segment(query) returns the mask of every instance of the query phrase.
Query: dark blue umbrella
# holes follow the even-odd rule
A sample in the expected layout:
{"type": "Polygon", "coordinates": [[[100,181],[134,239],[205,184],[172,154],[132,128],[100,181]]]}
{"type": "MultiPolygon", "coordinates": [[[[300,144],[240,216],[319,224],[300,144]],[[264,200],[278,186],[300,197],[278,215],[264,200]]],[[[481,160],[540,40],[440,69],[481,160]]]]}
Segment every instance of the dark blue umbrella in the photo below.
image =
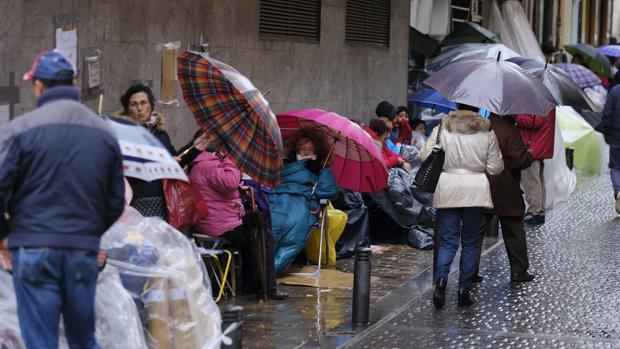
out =
{"type": "Polygon", "coordinates": [[[448,100],[442,95],[438,92],[434,90],[427,90],[418,93],[415,95],[409,98],[409,102],[411,102],[418,106],[432,109],[440,112],[447,113],[451,111],[456,110],[456,103],[452,102],[448,100]]]}

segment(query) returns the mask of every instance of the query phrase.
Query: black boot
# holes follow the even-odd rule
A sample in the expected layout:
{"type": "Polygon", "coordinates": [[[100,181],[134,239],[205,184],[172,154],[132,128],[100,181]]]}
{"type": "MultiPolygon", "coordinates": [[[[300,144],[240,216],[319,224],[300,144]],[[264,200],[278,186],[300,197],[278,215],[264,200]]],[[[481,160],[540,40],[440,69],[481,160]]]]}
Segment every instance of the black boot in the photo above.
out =
{"type": "Polygon", "coordinates": [[[447,280],[444,278],[439,278],[436,283],[435,290],[433,296],[433,303],[436,309],[442,309],[445,303],[445,292],[447,284],[447,280]]]}
{"type": "Polygon", "coordinates": [[[267,293],[267,297],[272,300],[284,300],[290,297],[288,293],[281,292],[276,289],[274,290],[269,290],[267,293]]]}
{"type": "Polygon", "coordinates": [[[473,301],[471,297],[470,292],[469,290],[464,290],[460,289],[458,292],[458,305],[459,307],[468,306],[473,304],[473,301]]]}

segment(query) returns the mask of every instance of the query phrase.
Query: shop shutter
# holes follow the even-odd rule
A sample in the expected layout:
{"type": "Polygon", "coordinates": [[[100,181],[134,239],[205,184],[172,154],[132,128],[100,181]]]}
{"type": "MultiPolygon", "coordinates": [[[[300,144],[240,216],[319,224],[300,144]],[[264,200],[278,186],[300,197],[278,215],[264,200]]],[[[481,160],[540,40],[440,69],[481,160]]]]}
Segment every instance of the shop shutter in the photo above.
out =
{"type": "Polygon", "coordinates": [[[389,47],[390,31],[390,24],[391,4],[391,0],[347,0],[345,40],[350,43],[363,43],[385,47],[389,47]]]}
{"type": "Polygon", "coordinates": [[[320,41],[320,35],[321,0],[260,0],[260,20],[259,31],[261,36],[266,37],[275,37],[296,38],[320,41]]]}

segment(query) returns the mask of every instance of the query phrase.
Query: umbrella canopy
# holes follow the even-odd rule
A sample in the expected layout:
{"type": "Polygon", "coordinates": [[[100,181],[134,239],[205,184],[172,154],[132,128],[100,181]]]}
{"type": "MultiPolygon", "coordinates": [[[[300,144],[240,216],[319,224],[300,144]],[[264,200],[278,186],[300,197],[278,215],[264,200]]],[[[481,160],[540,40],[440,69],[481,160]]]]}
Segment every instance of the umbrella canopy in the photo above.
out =
{"type": "Polygon", "coordinates": [[[313,128],[322,132],[332,144],[332,162],[330,167],[340,187],[359,192],[378,192],[387,186],[388,173],[380,151],[371,137],[360,126],[337,114],[317,109],[307,109],[284,112],[276,116],[284,137],[289,137],[299,130],[305,128],[313,128]]]}
{"type": "Polygon", "coordinates": [[[546,67],[529,70],[534,76],[542,80],[543,84],[547,87],[559,105],[572,106],[595,111],[600,111],[600,109],[574,81],[561,69],[550,65],[546,67]]]}
{"type": "Polygon", "coordinates": [[[612,66],[609,60],[604,55],[597,51],[597,49],[591,45],[583,43],[577,43],[579,44],[565,45],[564,48],[567,52],[573,55],[579,54],[583,57],[586,65],[594,72],[601,75],[608,77],[613,77],[612,66]]]}
{"type": "Polygon", "coordinates": [[[496,58],[501,51],[500,59],[504,60],[515,57],[519,57],[519,54],[507,47],[501,44],[480,44],[468,43],[470,44],[465,44],[443,47],[440,54],[437,56],[429,59],[427,63],[427,70],[432,71],[437,71],[451,63],[457,61],[464,59],[496,58]]]}
{"type": "Polygon", "coordinates": [[[110,116],[102,116],[116,135],[118,140],[121,152],[123,156],[123,167],[125,176],[136,178],[146,181],[151,181],[161,179],[176,179],[188,181],[188,179],[181,167],[174,159],[156,137],[149,132],[145,127],[131,121],[110,116]]]}
{"type": "Polygon", "coordinates": [[[541,81],[515,64],[495,59],[470,59],[454,62],[425,80],[425,84],[437,90],[449,100],[485,109],[499,115],[524,114],[547,115],[557,104],[553,97],[541,81]]]}
{"type": "Polygon", "coordinates": [[[194,115],[199,126],[212,135],[219,146],[226,150],[237,167],[261,184],[272,187],[277,185],[282,167],[282,140],[275,116],[263,96],[245,76],[226,64],[209,57],[186,51],[178,57],[178,75],[182,89],[184,99],[194,115]]]}
{"type": "Polygon", "coordinates": [[[442,42],[444,46],[455,45],[467,43],[499,43],[500,41],[498,36],[494,33],[476,23],[467,21],[465,22],[459,22],[454,25],[454,29],[444,38],[442,42]]]}
{"type": "Polygon", "coordinates": [[[602,165],[604,161],[602,148],[604,147],[604,142],[601,135],[578,113],[571,107],[559,107],[556,111],[556,119],[561,131],[564,146],[574,148],[574,167],[578,170],[588,173],[599,173],[602,165]]]}
{"type": "Polygon", "coordinates": [[[568,75],[579,87],[583,88],[591,86],[600,85],[602,80],[595,74],[590,70],[582,66],[577,64],[567,63],[559,63],[553,65],[561,69],[568,74],[568,75]]]}
{"type": "Polygon", "coordinates": [[[546,66],[545,62],[540,59],[535,58],[519,57],[514,57],[512,58],[506,59],[506,61],[517,64],[518,65],[522,68],[526,70],[531,70],[540,68],[544,68],[546,66]]]}
{"type": "Polygon", "coordinates": [[[448,113],[451,111],[456,110],[456,104],[448,100],[438,92],[434,90],[427,90],[417,93],[416,95],[409,97],[409,102],[411,102],[418,106],[428,108],[444,113],[448,113]]]}
{"type": "Polygon", "coordinates": [[[409,27],[409,46],[412,51],[416,53],[420,54],[424,56],[429,56],[438,48],[439,42],[426,34],[424,34],[412,27],[409,27]]]}
{"type": "Polygon", "coordinates": [[[597,51],[605,56],[614,57],[620,57],[620,45],[606,45],[597,48],[597,51]]]}

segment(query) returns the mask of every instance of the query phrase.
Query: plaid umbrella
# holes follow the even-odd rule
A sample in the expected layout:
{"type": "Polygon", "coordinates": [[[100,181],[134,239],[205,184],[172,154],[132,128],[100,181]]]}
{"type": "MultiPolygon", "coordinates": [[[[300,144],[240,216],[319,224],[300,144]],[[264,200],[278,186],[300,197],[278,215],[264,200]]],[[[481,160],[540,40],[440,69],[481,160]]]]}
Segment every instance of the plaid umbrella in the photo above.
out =
{"type": "Polygon", "coordinates": [[[595,74],[590,70],[582,66],[577,64],[567,63],[559,63],[553,65],[558,67],[567,73],[572,80],[580,87],[583,88],[597,85],[601,84],[601,79],[595,74]]]}
{"type": "Polygon", "coordinates": [[[577,43],[579,44],[565,45],[564,48],[567,52],[573,55],[578,54],[582,56],[585,62],[589,69],[598,74],[608,77],[612,77],[612,67],[611,63],[607,57],[599,52],[596,48],[591,45],[583,43],[577,43]]]}
{"type": "Polygon", "coordinates": [[[178,75],[184,99],[194,115],[199,126],[214,137],[217,144],[226,150],[237,167],[261,184],[272,187],[277,185],[282,167],[282,140],[275,116],[263,96],[246,77],[230,66],[209,57],[187,51],[178,57],[178,75]]]}
{"type": "Polygon", "coordinates": [[[287,111],[276,116],[284,137],[289,137],[302,128],[313,128],[323,132],[332,145],[331,157],[332,161],[330,167],[340,187],[359,192],[378,192],[387,186],[388,174],[380,151],[371,137],[358,125],[338,114],[317,109],[287,111]]]}
{"type": "Polygon", "coordinates": [[[606,45],[597,48],[598,52],[606,56],[613,57],[620,57],[620,45],[606,45]]]}

